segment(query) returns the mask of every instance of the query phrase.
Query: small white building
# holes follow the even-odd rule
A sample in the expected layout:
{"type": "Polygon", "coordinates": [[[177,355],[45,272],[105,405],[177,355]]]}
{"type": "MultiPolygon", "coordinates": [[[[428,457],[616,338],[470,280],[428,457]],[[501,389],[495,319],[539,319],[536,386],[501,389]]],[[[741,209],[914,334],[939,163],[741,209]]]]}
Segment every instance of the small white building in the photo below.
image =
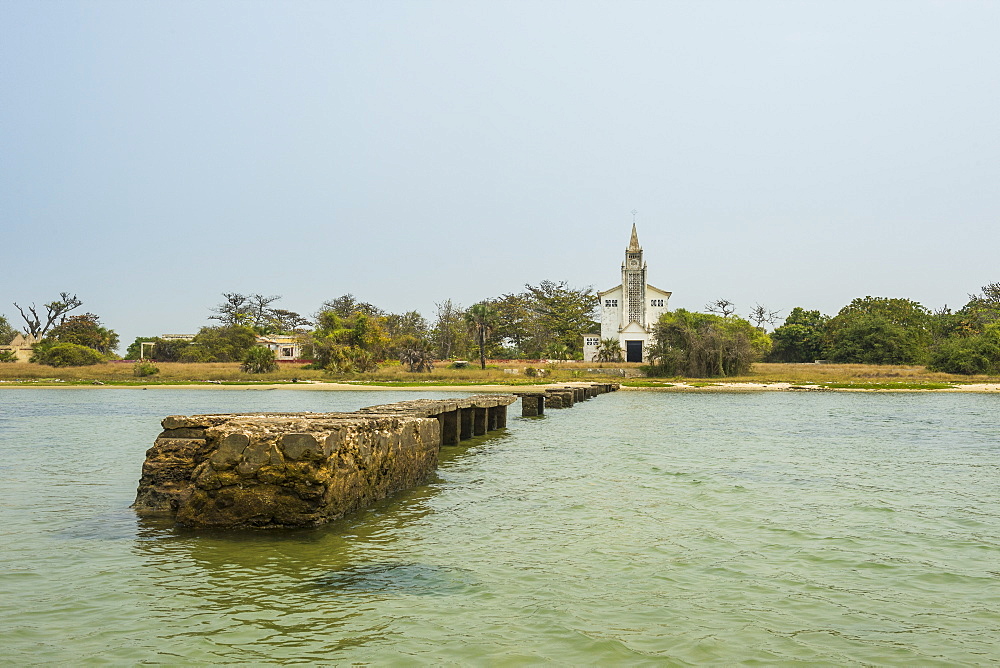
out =
{"type": "Polygon", "coordinates": [[[621,284],[598,293],[601,324],[601,332],[584,336],[583,354],[586,361],[595,361],[601,339],[615,339],[619,341],[625,362],[646,362],[646,349],[653,337],[653,329],[661,314],[669,310],[668,301],[671,293],[652,286],[647,281],[647,267],[643,257],[643,251],[638,242],[636,229],[633,223],[630,242],[625,252],[625,259],[621,267],[622,279],[621,284]]]}
{"type": "Polygon", "coordinates": [[[301,337],[296,335],[270,335],[270,336],[257,336],[257,345],[268,348],[274,352],[277,361],[292,361],[300,359],[302,355],[302,346],[301,337]]]}

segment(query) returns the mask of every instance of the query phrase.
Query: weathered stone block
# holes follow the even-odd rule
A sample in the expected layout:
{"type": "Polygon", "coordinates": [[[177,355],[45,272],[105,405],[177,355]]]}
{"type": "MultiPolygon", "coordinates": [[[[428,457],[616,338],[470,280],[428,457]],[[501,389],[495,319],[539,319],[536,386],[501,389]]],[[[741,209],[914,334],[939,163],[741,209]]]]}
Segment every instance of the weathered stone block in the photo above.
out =
{"type": "Polygon", "coordinates": [[[307,459],[318,459],[323,453],[323,448],[320,447],[315,437],[306,433],[295,433],[282,435],[279,440],[281,450],[287,458],[294,460],[307,459]]]}
{"type": "Polygon", "coordinates": [[[209,459],[212,466],[217,470],[223,470],[231,468],[240,462],[244,451],[250,442],[249,438],[246,434],[238,433],[231,433],[222,438],[209,459]]]}

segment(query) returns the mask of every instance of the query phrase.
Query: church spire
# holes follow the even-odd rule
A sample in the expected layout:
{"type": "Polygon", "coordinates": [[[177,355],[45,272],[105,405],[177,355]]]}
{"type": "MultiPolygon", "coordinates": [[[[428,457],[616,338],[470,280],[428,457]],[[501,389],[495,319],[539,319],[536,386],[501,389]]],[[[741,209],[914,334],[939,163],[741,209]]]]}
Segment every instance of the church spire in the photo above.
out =
{"type": "Polygon", "coordinates": [[[636,227],[634,221],[633,223],[630,242],[627,251],[633,252],[637,252],[641,250],[639,244],[637,237],[636,227]]]}

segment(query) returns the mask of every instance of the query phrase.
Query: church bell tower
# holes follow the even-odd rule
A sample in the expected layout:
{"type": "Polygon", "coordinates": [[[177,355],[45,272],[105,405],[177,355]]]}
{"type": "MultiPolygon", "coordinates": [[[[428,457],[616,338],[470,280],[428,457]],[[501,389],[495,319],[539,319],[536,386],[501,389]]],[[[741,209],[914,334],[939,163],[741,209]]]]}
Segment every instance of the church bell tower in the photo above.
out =
{"type": "Polygon", "coordinates": [[[646,277],[646,265],[643,259],[643,251],[638,242],[635,224],[633,223],[630,241],[625,253],[625,260],[622,266],[622,284],[624,289],[623,302],[623,326],[634,321],[645,328],[646,277]]]}

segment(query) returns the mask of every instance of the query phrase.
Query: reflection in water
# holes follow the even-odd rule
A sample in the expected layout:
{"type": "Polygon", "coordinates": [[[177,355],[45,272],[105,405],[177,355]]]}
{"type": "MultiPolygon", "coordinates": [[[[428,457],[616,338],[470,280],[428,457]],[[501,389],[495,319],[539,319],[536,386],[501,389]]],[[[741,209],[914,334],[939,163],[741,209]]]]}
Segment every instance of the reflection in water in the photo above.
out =
{"type": "Polygon", "coordinates": [[[378,562],[348,568],[326,574],[316,581],[317,590],[329,594],[379,594],[444,595],[466,591],[477,583],[470,570],[416,563],[378,562]]]}
{"type": "Polygon", "coordinates": [[[356,405],[318,406],[333,400],[308,393],[125,393],[112,391],[17,394],[5,412],[0,438],[1,624],[5,658],[13,664],[98,662],[128,664],[437,663],[676,664],[729,663],[993,664],[1000,661],[1000,486],[1000,460],[996,424],[998,396],[615,393],[536,420],[511,419],[508,433],[444,451],[436,480],[330,525],[309,530],[248,532],[191,531],[152,519],[137,520],[126,508],[132,500],[141,460],[163,414],[217,411],[225,398],[228,410],[284,409],[331,410],[385,402],[383,397],[357,399],[356,405]]]}
{"type": "MultiPolygon", "coordinates": [[[[312,529],[236,530],[193,530],[175,526],[163,518],[139,518],[133,550],[147,571],[140,587],[154,586],[160,595],[150,614],[166,623],[176,614],[176,601],[189,599],[198,603],[187,611],[188,628],[172,636],[171,643],[187,636],[215,645],[214,652],[228,658],[240,657],[249,638],[260,647],[279,641],[282,649],[315,650],[318,634],[341,634],[340,639],[330,637],[331,647],[355,649],[390,640],[394,626],[388,619],[372,627],[364,613],[374,597],[445,595],[466,591],[477,583],[473,573],[458,566],[399,560],[411,552],[429,515],[434,512],[429,502],[444,489],[445,482],[438,476],[428,484],[399,494],[340,520],[312,529]],[[242,639],[240,643],[220,642],[229,636],[242,639]]],[[[503,433],[478,437],[442,452],[442,470],[506,437],[503,433]]]]}

